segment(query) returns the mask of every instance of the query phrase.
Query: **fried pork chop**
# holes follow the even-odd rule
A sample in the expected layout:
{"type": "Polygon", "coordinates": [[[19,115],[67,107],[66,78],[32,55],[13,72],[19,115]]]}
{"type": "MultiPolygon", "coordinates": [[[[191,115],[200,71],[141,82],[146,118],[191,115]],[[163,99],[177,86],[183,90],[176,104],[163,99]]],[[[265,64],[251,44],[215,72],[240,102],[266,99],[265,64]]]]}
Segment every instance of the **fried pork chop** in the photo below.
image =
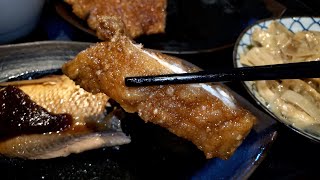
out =
{"type": "Polygon", "coordinates": [[[75,14],[82,19],[87,21],[89,27],[95,30],[99,27],[97,17],[108,17],[116,19],[121,25],[122,22],[125,26],[125,30],[128,37],[134,38],[144,34],[150,34],[163,33],[165,30],[166,16],[166,12],[167,0],[64,0],[72,6],[74,14],[75,14]]]}
{"type": "Polygon", "coordinates": [[[77,83],[83,88],[91,92],[96,93],[102,92],[117,101],[127,112],[136,113],[144,120],[157,124],[167,129],[178,136],[192,141],[198,148],[204,152],[207,158],[218,157],[225,159],[229,158],[250,131],[254,123],[255,117],[249,112],[238,105],[232,94],[222,84],[202,84],[174,85],[139,87],[127,87],[124,83],[125,77],[134,76],[157,75],[161,74],[193,72],[200,70],[196,67],[186,64],[179,59],[162,54],[145,50],[139,45],[135,44],[127,37],[120,35],[107,42],[98,43],[81,52],[72,60],[66,63],[63,67],[63,72],[77,83]]]}

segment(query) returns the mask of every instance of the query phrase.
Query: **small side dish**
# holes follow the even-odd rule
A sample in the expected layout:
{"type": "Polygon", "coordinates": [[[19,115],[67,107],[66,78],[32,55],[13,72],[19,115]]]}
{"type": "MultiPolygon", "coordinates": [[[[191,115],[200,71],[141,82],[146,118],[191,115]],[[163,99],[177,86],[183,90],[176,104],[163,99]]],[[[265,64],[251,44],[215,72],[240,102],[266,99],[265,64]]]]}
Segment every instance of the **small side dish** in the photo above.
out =
{"type": "MultiPolygon", "coordinates": [[[[316,61],[320,60],[320,26],[318,18],[296,17],[292,18],[286,18],[275,20],[268,20],[262,21],[246,30],[242,35],[238,41],[235,52],[236,60],[235,65],[239,67],[244,66],[254,66],[276,64],[299,62],[316,61]]],[[[303,78],[305,79],[283,80],[275,80],[248,82],[244,82],[250,93],[272,114],[278,118],[282,122],[311,138],[320,140],[320,78],[303,78]]]]}

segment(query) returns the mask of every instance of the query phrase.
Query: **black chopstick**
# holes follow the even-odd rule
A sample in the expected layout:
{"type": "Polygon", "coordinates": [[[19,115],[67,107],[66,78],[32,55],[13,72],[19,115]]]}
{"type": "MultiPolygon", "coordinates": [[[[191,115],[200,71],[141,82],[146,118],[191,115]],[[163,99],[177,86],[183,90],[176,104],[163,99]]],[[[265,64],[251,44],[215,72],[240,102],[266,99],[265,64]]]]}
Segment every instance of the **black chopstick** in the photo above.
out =
{"type": "Polygon", "coordinates": [[[265,80],[290,79],[313,78],[320,77],[320,61],[312,61],[310,62],[304,62],[283,64],[260,66],[247,67],[224,69],[220,69],[208,71],[202,71],[194,73],[172,74],[153,76],[148,76],[126,77],[125,82],[126,86],[146,86],[155,85],[178,84],[198,83],[215,82],[242,81],[265,80]]]}

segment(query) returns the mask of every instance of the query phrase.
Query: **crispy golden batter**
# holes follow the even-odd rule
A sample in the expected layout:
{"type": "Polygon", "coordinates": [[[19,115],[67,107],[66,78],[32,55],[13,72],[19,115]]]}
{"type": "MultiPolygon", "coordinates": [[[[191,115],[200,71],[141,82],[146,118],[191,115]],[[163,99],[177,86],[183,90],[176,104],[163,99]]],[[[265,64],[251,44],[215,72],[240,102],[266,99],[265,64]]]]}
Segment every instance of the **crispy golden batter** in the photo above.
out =
{"type": "Polygon", "coordinates": [[[73,11],[76,15],[82,19],[87,20],[89,27],[95,30],[99,27],[97,17],[110,17],[118,19],[119,22],[123,22],[125,26],[125,30],[128,36],[132,38],[138,37],[143,34],[149,34],[162,33],[165,31],[166,13],[167,0],[65,0],[68,4],[72,5],[73,11]]]}
{"type": "Polygon", "coordinates": [[[63,72],[78,83],[85,89],[95,93],[102,92],[114,99],[128,112],[137,112],[143,120],[152,122],[166,128],[173,133],[191,141],[200,149],[204,152],[207,158],[218,157],[225,159],[229,157],[241,143],[252,127],[255,118],[251,113],[237,105],[236,101],[226,88],[221,85],[203,84],[181,85],[152,86],[146,87],[126,87],[124,83],[124,78],[130,76],[154,75],[159,74],[190,72],[198,71],[199,69],[194,67],[188,66],[178,59],[161,54],[151,52],[141,49],[141,47],[132,43],[127,37],[122,36],[120,37],[115,37],[112,41],[99,43],[83,51],[76,56],[74,60],[70,61],[63,66],[63,72]]]}

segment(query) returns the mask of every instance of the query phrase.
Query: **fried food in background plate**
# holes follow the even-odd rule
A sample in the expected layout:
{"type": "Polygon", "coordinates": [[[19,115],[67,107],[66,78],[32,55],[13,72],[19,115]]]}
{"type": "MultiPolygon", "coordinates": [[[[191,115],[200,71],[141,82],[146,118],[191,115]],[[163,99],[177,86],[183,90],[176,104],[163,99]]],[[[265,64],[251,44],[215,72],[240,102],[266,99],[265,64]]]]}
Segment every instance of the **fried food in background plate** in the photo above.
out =
{"type": "Polygon", "coordinates": [[[87,21],[89,27],[95,30],[99,27],[97,18],[102,16],[112,18],[121,24],[123,23],[125,27],[125,31],[127,36],[134,38],[144,34],[151,34],[162,33],[165,31],[166,19],[166,12],[167,0],[104,0],[64,0],[72,6],[73,12],[75,14],[80,18],[87,21]]]}

